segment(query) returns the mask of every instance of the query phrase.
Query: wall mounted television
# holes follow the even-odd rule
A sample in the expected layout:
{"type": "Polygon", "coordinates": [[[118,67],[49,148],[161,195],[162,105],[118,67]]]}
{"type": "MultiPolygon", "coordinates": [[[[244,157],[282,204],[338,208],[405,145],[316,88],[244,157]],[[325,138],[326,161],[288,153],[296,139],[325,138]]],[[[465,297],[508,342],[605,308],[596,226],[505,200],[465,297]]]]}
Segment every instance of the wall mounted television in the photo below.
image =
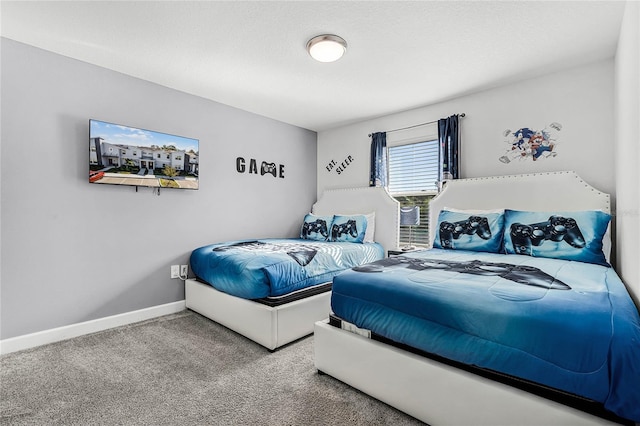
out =
{"type": "Polygon", "coordinates": [[[89,182],[93,184],[108,184],[158,188],[172,188],[197,190],[199,185],[199,140],[91,119],[89,123],[89,182]]]}

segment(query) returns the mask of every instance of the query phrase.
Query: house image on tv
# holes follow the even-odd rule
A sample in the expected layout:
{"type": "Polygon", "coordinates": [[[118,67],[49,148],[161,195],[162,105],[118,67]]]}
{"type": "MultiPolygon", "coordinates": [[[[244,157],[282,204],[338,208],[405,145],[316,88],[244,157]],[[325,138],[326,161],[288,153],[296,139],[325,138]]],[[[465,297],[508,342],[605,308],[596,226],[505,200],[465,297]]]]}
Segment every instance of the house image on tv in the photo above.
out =
{"type": "Polygon", "coordinates": [[[100,137],[90,138],[90,165],[98,169],[107,171],[112,168],[117,168],[125,166],[140,168],[139,174],[155,175],[154,170],[163,170],[167,167],[171,167],[176,171],[198,176],[198,155],[192,151],[177,150],[154,146],[135,146],[109,143],[100,137]]]}

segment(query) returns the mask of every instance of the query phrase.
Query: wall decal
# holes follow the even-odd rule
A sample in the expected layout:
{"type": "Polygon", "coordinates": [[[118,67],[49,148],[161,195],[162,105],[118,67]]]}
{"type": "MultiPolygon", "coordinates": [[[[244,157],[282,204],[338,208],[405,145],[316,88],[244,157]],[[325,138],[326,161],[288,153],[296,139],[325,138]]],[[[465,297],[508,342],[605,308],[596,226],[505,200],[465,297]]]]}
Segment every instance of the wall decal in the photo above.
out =
{"type": "Polygon", "coordinates": [[[341,174],[346,168],[346,167],[354,161],[354,158],[350,155],[348,155],[339,165],[335,160],[331,160],[327,166],[326,165],[326,169],[329,173],[330,172],[334,170],[337,174],[341,174]]]}
{"type": "Polygon", "coordinates": [[[504,142],[507,146],[503,155],[499,157],[499,161],[506,164],[514,160],[529,160],[538,161],[542,159],[553,158],[557,156],[556,148],[558,144],[557,135],[562,129],[562,125],[557,122],[553,122],[541,130],[537,130],[528,127],[520,128],[515,131],[508,129],[503,132],[504,142]]]}
{"type": "MultiPolygon", "coordinates": [[[[258,172],[258,162],[253,158],[249,160],[248,173],[251,174],[257,174],[259,173],[262,177],[266,174],[270,174],[274,177],[284,178],[284,165],[282,164],[277,165],[272,162],[261,161],[260,169],[258,172]]],[[[237,157],[236,162],[236,169],[238,173],[244,173],[247,171],[246,160],[242,157],[237,157]]]]}

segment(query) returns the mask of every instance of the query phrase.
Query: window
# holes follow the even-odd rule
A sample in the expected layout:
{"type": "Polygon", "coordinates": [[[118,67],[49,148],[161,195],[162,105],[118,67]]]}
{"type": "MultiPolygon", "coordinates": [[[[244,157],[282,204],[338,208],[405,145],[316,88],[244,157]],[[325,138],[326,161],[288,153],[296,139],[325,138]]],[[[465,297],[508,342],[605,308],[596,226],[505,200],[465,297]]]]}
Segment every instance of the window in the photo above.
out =
{"type": "MultiPolygon", "coordinates": [[[[391,195],[399,201],[402,206],[411,206],[416,205],[420,207],[420,225],[411,227],[411,241],[413,245],[422,246],[427,246],[429,242],[428,222],[429,218],[429,202],[437,193],[437,182],[439,178],[439,145],[436,137],[429,137],[419,141],[390,143],[388,149],[388,189],[391,195]]],[[[406,226],[400,226],[400,242],[401,246],[409,244],[409,238],[410,228],[406,226]]]]}

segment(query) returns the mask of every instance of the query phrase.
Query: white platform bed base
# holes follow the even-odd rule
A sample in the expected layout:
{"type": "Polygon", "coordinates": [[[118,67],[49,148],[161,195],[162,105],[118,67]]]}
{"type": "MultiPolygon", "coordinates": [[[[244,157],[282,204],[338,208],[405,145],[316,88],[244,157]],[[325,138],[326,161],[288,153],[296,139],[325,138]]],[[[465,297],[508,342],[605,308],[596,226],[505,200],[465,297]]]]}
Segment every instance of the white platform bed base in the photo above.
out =
{"type": "MultiPolygon", "coordinates": [[[[315,365],[317,369],[431,425],[591,425],[614,424],[585,412],[478,375],[330,325],[325,321],[318,321],[314,330],[315,365]]],[[[536,211],[565,211],[595,209],[610,212],[609,195],[594,189],[573,172],[551,172],[535,174],[457,180],[448,182],[443,190],[430,204],[430,223],[432,227],[436,223],[439,211],[444,207],[472,210],[506,208],[536,211]]]]}
{"type": "Polygon", "coordinates": [[[240,298],[218,291],[210,285],[193,279],[187,279],[185,283],[185,291],[186,307],[254,341],[270,350],[274,350],[279,347],[312,333],[314,322],[327,318],[330,308],[330,291],[274,307],[269,306],[250,300],[240,298]]]}
{"type": "Polygon", "coordinates": [[[604,419],[530,393],[457,368],[336,327],[324,320],[316,323],[314,331],[315,365],[318,371],[329,375],[432,426],[445,425],[486,425],[490,426],[505,425],[598,425],[615,424],[604,419]]]}
{"type": "MultiPolygon", "coordinates": [[[[326,292],[274,307],[229,295],[219,291],[209,285],[189,278],[185,283],[185,297],[186,307],[245,336],[270,350],[275,349],[312,333],[315,322],[329,317],[331,292],[326,292]]],[[[368,187],[326,190],[318,201],[313,205],[312,212],[318,215],[343,214],[361,214],[376,213],[375,241],[379,242],[386,251],[398,246],[399,230],[399,203],[389,195],[385,189],[368,187]]]]}

